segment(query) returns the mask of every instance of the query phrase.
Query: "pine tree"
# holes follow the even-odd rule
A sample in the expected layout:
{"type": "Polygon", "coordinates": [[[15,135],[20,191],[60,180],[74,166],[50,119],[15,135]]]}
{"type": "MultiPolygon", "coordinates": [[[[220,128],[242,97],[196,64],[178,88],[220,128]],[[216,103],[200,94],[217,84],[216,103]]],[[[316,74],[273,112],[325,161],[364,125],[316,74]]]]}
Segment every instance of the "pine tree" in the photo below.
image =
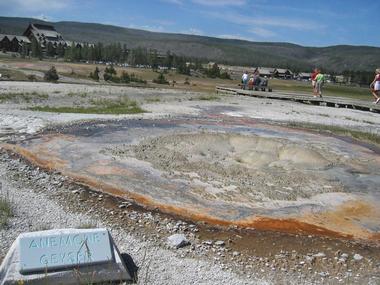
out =
{"type": "Polygon", "coordinates": [[[65,53],[65,50],[63,45],[61,44],[60,43],[57,47],[56,52],[59,58],[60,56],[60,58],[64,57],[65,53]]]}
{"type": "Polygon", "coordinates": [[[52,43],[50,42],[48,42],[47,47],[47,54],[48,56],[53,57],[56,55],[56,52],[54,47],[52,43]]]}
{"type": "Polygon", "coordinates": [[[29,49],[28,44],[24,42],[22,45],[20,55],[21,53],[21,57],[24,58],[29,55],[29,49]]]}
{"type": "Polygon", "coordinates": [[[42,50],[40,45],[38,41],[33,37],[31,45],[31,53],[32,57],[41,58],[42,56],[42,50]]]}
{"type": "Polygon", "coordinates": [[[100,72],[97,66],[94,71],[95,72],[91,72],[90,74],[90,78],[91,78],[96,81],[99,81],[100,77],[99,79],[99,74],[100,72]]]}

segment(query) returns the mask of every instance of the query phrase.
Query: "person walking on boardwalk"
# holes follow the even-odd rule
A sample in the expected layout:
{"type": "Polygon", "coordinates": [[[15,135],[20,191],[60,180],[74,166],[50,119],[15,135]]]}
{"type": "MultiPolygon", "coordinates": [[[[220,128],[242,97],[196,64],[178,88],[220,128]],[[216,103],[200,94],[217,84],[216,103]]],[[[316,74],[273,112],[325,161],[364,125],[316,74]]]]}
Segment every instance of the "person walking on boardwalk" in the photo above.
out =
{"type": "Polygon", "coordinates": [[[324,85],[325,79],[325,77],[323,73],[318,69],[317,71],[318,73],[315,78],[316,83],[315,84],[315,93],[314,97],[320,96],[318,97],[322,98],[322,89],[324,85]]]}
{"type": "Polygon", "coordinates": [[[242,88],[245,90],[247,87],[249,76],[248,77],[248,73],[246,70],[242,76],[242,84],[243,84],[242,88]]]}
{"type": "Polygon", "coordinates": [[[380,68],[377,68],[375,72],[376,74],[374,79],[370,85],[371,92],[372,94],[375,98],[374,104],[378,104],[380,101],[380,68]]]}
{"type": "Polygon", "coordinates": [[[311,76],[312,85],[313,91],[313,96],[316,96],[317,95],[316,90],[316,77],[318,74],[318,70],[319,69],[315,68],[312,73],[311,76]]]}

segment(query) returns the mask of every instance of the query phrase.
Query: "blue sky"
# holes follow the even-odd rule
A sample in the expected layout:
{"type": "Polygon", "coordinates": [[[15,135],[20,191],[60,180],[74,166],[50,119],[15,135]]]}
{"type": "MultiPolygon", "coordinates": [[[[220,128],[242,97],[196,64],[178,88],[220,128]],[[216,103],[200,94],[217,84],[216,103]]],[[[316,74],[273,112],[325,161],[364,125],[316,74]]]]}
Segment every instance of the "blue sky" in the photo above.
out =
{"type": "Polygon", "coordinates": [[[380,37],[377,30],[380,8],[380,1],[376,0],[369,1],[337,0],[302,1],[258,0],[141,0],[137,1],[125,0],[0,0],[0,16],[34,17],[43,18],[52,21],[69,21],[94,22],[162,32],[181,33],[229,38],[244,39],[253,41],[288,42],[309,46],[325,46],[341,44],[380,46],[380,37]]]}

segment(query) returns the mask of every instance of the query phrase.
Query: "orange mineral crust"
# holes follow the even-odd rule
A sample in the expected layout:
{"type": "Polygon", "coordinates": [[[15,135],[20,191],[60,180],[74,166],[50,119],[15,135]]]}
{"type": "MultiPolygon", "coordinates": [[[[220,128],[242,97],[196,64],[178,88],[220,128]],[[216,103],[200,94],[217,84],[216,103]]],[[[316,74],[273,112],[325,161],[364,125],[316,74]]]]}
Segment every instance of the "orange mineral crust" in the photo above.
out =
{"type": "Polygon", "coordinates": [[[375,170],[380,168],[380,156],[373,149],[338,138],[282,127],[256,123],[251,120],[239,119],[220,122],[214,121],[207,126],[207,121],[154,121],[114,122],[109,126],[103,124],[89,128],[84,127],[58,134],[43,134],[18,145],[5,144],[0,147],[20,155],[33,164],[49,171],[57,171],[77,182],[98,191],[132,201],[148,209],[157,209],[162,212],[195,221],[200,221],[219,226],[234,226],[298,234],[308,234],[341,238],[379,241],[380,234],[377,230],[380,224],[380,198],[377,193],[380,186],[380,180],[375,170]],[[210,131],[195,131],[198,123],[204,128],[209,127],[210,131]],[[242,135],[240,127],[245,126],[242,135]]]}

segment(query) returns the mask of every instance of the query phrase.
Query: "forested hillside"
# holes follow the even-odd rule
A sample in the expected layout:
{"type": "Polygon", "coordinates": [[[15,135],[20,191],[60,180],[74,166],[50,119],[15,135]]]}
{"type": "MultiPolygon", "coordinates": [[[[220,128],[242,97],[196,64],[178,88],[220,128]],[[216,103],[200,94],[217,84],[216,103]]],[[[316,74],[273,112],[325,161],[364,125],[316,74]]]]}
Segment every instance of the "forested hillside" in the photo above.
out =
{"type": "MultiPolygon", "coordinates": [[[[364,46],[335,46],[319,48],[309,47],[286,43],[253,42],[238,40],[233,40],[191,35],[163,33],[159,33],[100,24],[72,22],[57,22],[51,23],[63,35],[66,40],[94,43],[101,42],[106,44],[117,43],[125,44],[130,48],[142,47],[150,49],[155,49],[163,53],[170,51],[178,55],[183,55],[189,57],[196,57],[224,63],[237,65],[268,66],[290,68],[297,70],[308,70],[315,66],[319,66],[329,71],[340,72],[344,70],[372,70],[380,66],[380,48],[364,46]]],[[[20,18],[0,17],[0,33],[21,34],[30,22],[44,22],[39,20],[28,18],[20,18]]]]}

